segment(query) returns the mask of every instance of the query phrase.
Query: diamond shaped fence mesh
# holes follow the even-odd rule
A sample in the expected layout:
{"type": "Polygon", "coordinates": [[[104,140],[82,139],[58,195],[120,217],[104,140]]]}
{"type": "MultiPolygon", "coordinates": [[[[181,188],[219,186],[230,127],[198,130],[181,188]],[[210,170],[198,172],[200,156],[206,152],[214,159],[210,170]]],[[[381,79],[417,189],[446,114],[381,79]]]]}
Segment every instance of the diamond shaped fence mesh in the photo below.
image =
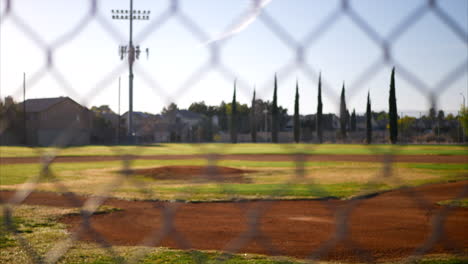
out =
{"type": "MultiPolygon", "coordinates": [[[[78,108],[84,114],[71,117],[64,128],[47,142],[52,148],[31,148],[27,154],[10,155],[6,147],[1,156],[2,227],[0,236],[1,260],[19,263],[148,263],[152,261],[187,263],[228,263],[264,261],[258,256],[237,255],[243,253],[257,253],[280,257],[270,261],[313,262],[325,260],[347,262],[411,262],[434,256],[465,259],[468,247],[467,210],[459,207],[436,205],[442,199],[465,204],[468,191],[467,172],[468,155],[463,145],[452,146],[455,155],[409,155],[412,145],[404,131],[400,131],[400,145],[353,145],[360,153],[347,152],[340,144],[333,145],[339,155],[328,154],[318,142],[314,131],[301,130],[303,144],[290,144],[293,137],[288,137],[269,154],[255,150],[264,146],[259,143],[239,151],[239,144],[176,144],[171,148],[126,137],[125,125],[118,118],[117,141],[134,140],[127,145],[100,146],[93,150],[69,150],[83,135],[82,121],[87,118],[88,108],[78,108]],[[430,167],[442,166],[449,171],[443,180],[445,185],[414,186],[431,181],[421,175],[430,167]],[[60,206],[60,218],[50,207],[44,212],[28,216],[26,212],[45,210],[33,205],[60,206]],[[182,249],[175,258],[165,259],[169,253],[159,247],[182,249]],[[53,232],[48,229],[59,228],[49,221],[68,224],[53,232]],[[165,168],[172,171],[158,171],[156,182],[149,173],[165,168]],[[219,250],[209,256],[194,250],[219,250]],[[332,177],[351,178],[349,182],[332,181],[332,177]],[[152,152],[151,148],[163,148],[162,152],[152,152]],[[97,165],[86,169],[87,161],[97,165]],[[33,217],[41,221],[23,220],[33,217]],[[68,173],[61,173],[66,166],[68,173]]],[[[165,103],[173,102],[190,91],[210,73],[216,73],[228,82],[236,81],[237,93],[249,97],[252,91],[250,80],[236,73],[240,70],[225,62],[225,49],[237,33],[255,21],[292,53],[291,59],[275,70],[279,85],[297,71],[317,83],[320,73],[308,55],[316,50],[319,42],[340,21],[355,27],[378,51],[378,56],[346,87],[348,99],[355,96],[382,70],[395,67],[399,78],[424,97],[434,112],[440,99],[451,85],[467,77],[468,53],[460,54],[463,60],[437,82],[428,84],[395,56],[398,41],[428,15],[434,16],[438,24],[452,33],[459,42],[467,49],[468,35],[465,25],[461,25],[435,0],[422,1],[386,34],[381,33],[354,6],[357,1],[342,0],[308,30],[304,38],[298,39],[266,7],[272,0],[251,0],[246,10],[232,21],[226,32],[215,39],[183,8],[185,1],[169,0],[161,13],[135,13],[135,20],[148,20],[135,35],[135,44],[155,36],[171,22],[178,22],[185,33],[197,41],[206,58],[186,76],[177,76],[181,83],[169,92],[159,81],[158,71],[150,70],[136,62],[134,66],[135,75],[165,103]]],[[[101,94],[100,88],[116,82],[138,56],[145,56],[149,51],[139,47],[119,46],[119,54],[124,60],[94,82],[89,92],[77,90],[56,62],[64,55],[62,49],[83,35],[89,26],[98,25],[114,43],[129,42],[107,18],[129,21],[128,10],[101,9],[100,1],[90,0],[88,9],[77,23],[53,41],[45,41],[44,34],[50,29],[37,30],[17,9],[16,1],[3,0],[0,29],[7,23],[42,52],[44,60],[25,81],[29,87],[38,85],[45,76],[50,76],[61,88],[63,93],[85,106],[101,94]]],[[[27,104],[10,105],[4,100],[0,130],[3,143],[16,136],[20,145],[31,139],[28,134],[11,136],[11,128],[31,126],[39,117],[27,116],[22,107],[41,107],[27,104]]],[[[256,123],[258,141],[271,141],[269,129],[274,126],[270,112],[270,116],[256,123]]],[[[323,95],[339,107],[340,99],[325,74],[321,79],[323,95]]],[[[348,142],[333,131],[325,136],[325,141],[362,143],[365,137],[360,134],[354,142],[350,132],[348,142]]],[[[275,77],[256,87],[259,96],[272,92],[275,77]]],[[[387,141],[387,131],[373,132],[377,143],[387,141]]],[[[21,84],[12,95],[18,97],[24,92],[21,84]]],[[[238,138],[238,142],[251,142],[248,134],[238,138]]],[[[435,167],[431,172],[434,179],[440,175],[435,167]]],[[[60,115],[50,114],[49,118],[58,120],[60,115]]],[[[166,129],[174,129],[178,124],[169,124],[166,129]]],[[[463,137],[463,132],[458,126],[458,138],[463,137]]],[[[37,132],[37,137],[48,137],[37,132]]]]}

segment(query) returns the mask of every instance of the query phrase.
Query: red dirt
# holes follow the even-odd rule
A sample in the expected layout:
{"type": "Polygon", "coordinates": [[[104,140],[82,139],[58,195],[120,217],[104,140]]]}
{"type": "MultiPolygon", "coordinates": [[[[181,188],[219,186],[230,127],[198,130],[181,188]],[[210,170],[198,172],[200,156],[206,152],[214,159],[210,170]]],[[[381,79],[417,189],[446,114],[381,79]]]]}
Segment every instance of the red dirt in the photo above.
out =
{"type": "MultiPolygon", "coordinates": [[[[276,201],[225,203],[201,203],[193,204],[141,201],[125,201],[113,199],[106,200],[107,204],[124,210],[102,215],[94,215],[91,219],[92,226],[108,241],[114,245],[137,245],[150,236],[156,237],[163,226],[170,227],[164,224],[165,216],[174,217],[173,227],[177,230],[164,237],[157,245],[175,248],[213,249],[220,250],[232,249],[242,252],[292,256],[304,259],[322,246],[329,245],[331,249],[319,258],[326,260],[347,261],[367,261],[362,256],[369,256],[378,261],[397,259],[409,256],[431,236],[431,220],[433,216],[448,208],[435,205],[439,201],[454,198],[459,192],[468,188],[468,181],[452,183],[428,185],[415,188],[392,191],[368,199],[348,201],[331,200],[327,201],[276,201]],[[325,243],[333,237],[336,226],[335,216],[352,206],[348,225],[339,225],[338,229],[348,234],[347,240],[336,245],[325,243]],[[248,209],[261,208],[258,232],[264,235],[250,240],[240,235],[250,228],[247,215],[255,216],[248,209]],[[229,243],[240,236],[249,242],[241,245],[235,243],[228,247],[229,243]],[[270,243],[275,251],[266,250],[263,242],[270,243]],[[176,213],[164,208],[177,207],[176,213]]],[[[433,253],[468,253],[468,209],[458,208],[450,208],[443,225],[443,238],[428,252],[433,253]]],[[[62,196],[51,193],[32,193],[24,203],[59,206],[72,206],[69,201],[62,196]]],[[[70,230],[77,230],[82,220],[79,216],[68,216],[61,220],[68,225],[70,230]]],[[[80,238],[87,241],[92,240],[92,235],[86,234],[80,238]]],[[[10,196],[12,192],[0,192],[0,197],[10,196]]],[[[256,223],[252,218],[249,223],[256,223]]]]}
{"type": "MultiPolygon", "coordinates": [[[[154,155],[136,156],[126,157],[128,158],[142,160],[182,160],[216,158],[218,160],[240,160],[263,161],[293,161],[297,160],[310,161],[338,161],[361,162],[384,162],[387,157],[383,155],[305,155],[283,154],[232,154],[228,155],[219,155],[215,156],[203,155],[154,155]]],[[[468,163],[468,155],[456,155],[452,156],[442,155],[395,155],[390,157],[392,162],[440,163],[468,163]]],[[[79,162],[93,162],[116,161],[123,160],[125,157],[117,156],[59,156],[55,158],[54,162],[64,163],[79,162]]],[[[0,164],[12,164],[35,163],[40,163],[40,157],[0,157],[0,164]]]]}
{"type": "Polygon", "coordinates": [[[147,176],[159,180],[181,180],[204,181],[216,181],[225,182],[244,183],[249,181],[243,177],[243,173],[254,172],[251,171],[233,168],[217,166],[161,166],[161,167],[141,169],[132,170],[133,174],[147,176]]]}

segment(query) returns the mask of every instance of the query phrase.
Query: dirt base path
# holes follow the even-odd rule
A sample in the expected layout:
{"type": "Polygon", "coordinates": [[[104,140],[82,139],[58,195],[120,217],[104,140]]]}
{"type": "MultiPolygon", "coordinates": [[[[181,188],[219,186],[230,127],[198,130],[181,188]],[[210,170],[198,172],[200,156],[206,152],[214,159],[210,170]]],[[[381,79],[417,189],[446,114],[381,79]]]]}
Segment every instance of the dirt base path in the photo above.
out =
{"type": "MultiPolygon", "coordinates": [[[[452,156],[442,155],[396,155],[387,157],[383,155],[304,155],[300,156],[292,154],[231,154],[229,155],[220,155],[211,157],[220,160],[236,160],[259,161],[293,161],[298,160],[311,161],[315,161],[319,162],[324,161],[373,162],[382,162],[386,161],[416,163],[468,163],[468,155],[456,155],[452,156]]],[[[59,156],[55,158],[54,162],[61,162],[65,163],[78,162],[94,162],[115,161],[122,160],[124,157],[114,156],[59,156]]],[[[133,156],[130,158],[141,160],[177,160],[206,159],[210,157],[206,155],[146,155],[142,156],[133,156]]],[[[41,161],[39,157],[1,157],[0,164],[12,164],[37,163],[41,161]]]]}
{"type": "MultiPolygon", "coordinates": [[[[306,258],[313,252],[326,246],[331,246],[320,259],[342,261],[367,261],[366,256],[378,261],[397,259],[409,256],[427,240],[431,234],[431,218],[445,208],[435,205],[436,202],[452,198],[464,189],[468,188],[468,181],[452,183],[428,185],[411,189],[391,191],[368,199],[349,201],[332,200],[328,201],[294,201],[219,203],[204,203],[192,204],[142,201],[135,202],[110,199],[105,204],[124,209],[121,211],[92,216],[91,224],[105,239],[114,245],[139,245],[143,239],[151,236],[158,241],[157,245],[175,248],[186,248],[220,250],[232,249],[241,252],[294,256],[300,258],[306,258]],[[350,212],[348,226],[339,225],[339,229],[347,234],[347,239],[336,244],[329,243],[334,236],[337,227],[335,217],[343,209],[351,205],[356,207],[350,212]],[[255,223],[254,218],[247,217],[256,215],[249,210],[255,208],[260,209],[259,229],[249,229],[249,223],[255,223]],[[167,225],[168,236],[160,236],[165,219],[174,216],[173,226],[167,225]],[[169,206],[177,206],[177,211],[165,210],[169,206]]],[[[452,208],[444,220],[442,239],[428,252],[433,253],[468,253],[468,209],[452,208]]],[[[51,193],[33,193],[24,203],[57,206],[71,206],[65,197],[51,193]]],[[[68,225],[70,230],[77,230],[82,220],[79,216],[68,216],[61,220],[68,225]]],[[[86,234],[80,238],[87,241],[93,241],[92,235],[86,234]]],[[[0,192],[0,197],[7,198],[12,192],[0,192]]]]}

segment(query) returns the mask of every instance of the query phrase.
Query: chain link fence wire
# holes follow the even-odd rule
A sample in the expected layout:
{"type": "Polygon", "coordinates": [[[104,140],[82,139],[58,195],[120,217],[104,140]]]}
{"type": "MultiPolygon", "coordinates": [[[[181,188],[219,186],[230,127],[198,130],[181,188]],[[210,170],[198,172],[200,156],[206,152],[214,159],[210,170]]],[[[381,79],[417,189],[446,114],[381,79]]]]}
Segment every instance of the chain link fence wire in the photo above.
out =
{"type": "MultiPolygon", "coordinates": [[[[354,1],[343,0],[301,39],[297,39],[264,8],[270,1],[266,0],[252,0],[247,10],[232,21],[225,34],[218,39],[210,39],[210,35],[190,15],[181,8],[182,1],[168,0],[166,10],[155,17],[136,35],[135,42],[139,43],[160,31],[170,20],[175,20],[204,47],[208,49],[209,55],[200,67],[193,69],[192,74],[184,76],[180,86],[170,92],[164,89],[152,72],[137,63],[135,67],[135,74],[166,103],[175,101],[192,89],[210,72],[216,72],[229,82],[236,80],[238,92],[250,98],[251,84],[223,61],[222,49],[231,41],[231,31],[257,20],[295,55],[276,71],[279,85],[298,70],[311,80],[318,81],[319,69],[314,68],[306,56],[321,38],[344,16],[379,48],[380,54],[347,88],[348,99],[356,96],[380,70],[393,66],[397,68],[399,76],[425,97],[435,110],[438,100],[448,87],[463,78],[468,71],[468,59],[457,65],[437,83],[429,84],[422,80],[408,67],[398,61],[394,55],[395,43],[428,13],[434,15],[442,25],[451,31],[463,45],[468,46],[468,34],[462,26],[434,0],[424,1],[400,21],[389,34],[383,34],[373,27],[353,6],[354,1]]],[[[19,186],[10,198],[2,201],[4,226],[9,233],[13,234],[19,245],[28,255],[32,263],[57,263],[70,251],[84,233],[92,235],[94,241],[117,263],[137,263],[147,257],[148,251],[142,248],[129,258],[125,258],[118,253],[110,242],[92,226],[92,216],[118,188],[128,181],[148,199],[157,197],[154,190],[146,186],[144,181],[134,176],[134,163],[144,151],[144,146],[135,146],[131,149],[115,146],[108,148],[120,161],[120,169],[110,183],[100,187],[100,191],[85,199],[67,188],[55,174],[52,165],[70,143],[75,135],[75,124],[71,124],[54,142],[55,148],[44,151],[38,150],[40,173],[29,177],[27,182],[19,186]],[[81,225],[65,239],[57,242],[45,253],[38,252],[17,228],[14,223],[13,214],[16,206],[20,205],[35,191],[38,184],[47,181],[73,205],[80,208],[81,225]]],[[[34,30],[25,18],[18,15],[14,0],[2,0],[3,11],[0,17],[0,28],[8,21],[44,53],[43,65],[25,80],[31,88],[37,85],[46,75],[50,75],[62,88],[63,92],[85,105],[103,92],[98,89],[116,81],[119,75],[126,73],[128,66],[126,60],[112,69],[97,82],[91,92],[83,93],[75,89],[55,63],[56,51],[82,34],[92,22],[97,23],[117,43],[125,43],[126,39],[107,18],[109,10],[102,10],[97,0],[89,0],[89,9],[78,22],[50,44],[44,40],[41,32],[34,30]]],[[[247,206],[241,201],[237,205],[242,212],[247,224],[242,232],[223,247],[225,252],[240,253],[250,243],[255,242],[270,255],[283,255],[262,227],[262,220],[278,199],[286,194],[305,177],[307,162],[312,162],[317,145],[280,144],[281,148],[291,155],[288,159],[295,164],[294,176],[277,189],[263,201],[247,206]]],[[[350,199],[337,209],[325,199],[322,204],[334,217],[334,233],[317,247],[311,248],[307,259],[314,262],[326,256],[342,243],[356,254],[359,262],[373,263],[379,261],[355,240],[350,230],[351,219],[357,207],[362,203],[363,199],[350,199]]],[[[173,239],[178,248],[189,249],[193,246],[176,225],[177,213],[185,205],[180,202],[154,203],[154,210],[161,211],[160,228],[148,233],[139,245],[150,247],[161,246],[163,240],[169,237],[173,239]]],[[[405,261],[411,262],[419,259],[430,252],[439,241],[451,252],[466,256],[466,244],[461,247],[444,235],[446,219],[454,208],[444,207],[436,212],[428,212],[431,217],[431,228],[425,240],[405,261]]],[[[361,190],[361,195],[366,195],[380,182],[389,180],[403,187],[404,181],[396,172],[395,157],[405,146],[394,147],[390,149],[377,145],[368,145],[368,149],[374,156],[379,157],[380,170],[361,190]]],[[[234,189],[218,177],[216,167],[234,145],[217,145],[192,144],[191,146],[207,164],[205,175],[231,199],[239,199],[234,189]]],[[[403,191],[422,210],[432,210],[433,206],[419,193],[408,188],[403,191]]],[[[339,107],[339,94],[335,93],[330,81],[324,76],[322,82],[324,95],[339,107]]],[[[257,95],[264,98],[271,92],[274,79],[257,86],[257,95]]],[[[328,191],[319,184],[311,183],[307,188],[328,198],[328,191]]],[[[467,197],[468,184],[461,191],[454,194],[453,199],[458,200],[467,197]]],[[[3,133],[14,120],[3,119],[1,128],[3,133]]],[[[223,254],[216,262],[223,263],[233,256],[223,254]]],[[[192,191],[190,187],[180,197],[189,197],[192,191]]],[[[21,95],[23,88],[19,86],[13,96],[21,95]]],[[[194,256],[194,261],[200,264],[204,262],[194,256]]]]}

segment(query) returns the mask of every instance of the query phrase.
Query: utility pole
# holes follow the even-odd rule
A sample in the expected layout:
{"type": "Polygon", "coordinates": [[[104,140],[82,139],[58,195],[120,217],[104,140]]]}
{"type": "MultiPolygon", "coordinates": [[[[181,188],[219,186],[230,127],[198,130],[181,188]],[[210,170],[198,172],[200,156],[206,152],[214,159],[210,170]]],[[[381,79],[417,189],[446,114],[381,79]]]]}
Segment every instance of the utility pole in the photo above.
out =
{"type": "MultiPolygon", "coordinates": [[[[129,42],[128,46],[120,46],[119,49],[121,60],[123,60],[126,54],[128,58],[129,70],[129,100],[128,123],[128,128],[127,135],[130,143],[134,143],[133,113],[133,81],[134,77],[133,70],[133,64],[135,59],[139,59],[139,56],[141,52],[139,44],[136,48],[133,44],[133,20],[149,20],[150,11],[146,10],[142,11],[133,9],[133,0],[130,0],[130,10],[112,10],[112,19],[117,20],[129,20],[129,42]]],[[[149,52],[147,47],[146,51],[148,57],[149,52]]]]}
{"type": "Polygon", "coordinates": [[[121,90],[121,78],[119,75],[118,96],[118,116],[117,133],[117,144],[120,145],[120,131],[121,115],[120,108],[121,90]]]}
{"type": "Polygon", "coordinates": [[[27,144],[27,129],[26,124],[27,126],[26,114],[26,76],[24,71],[23,76],[23,114],[24,128],[24,132],[23,130],[24,136],[23,141],[26,146],[27,144]]]}

